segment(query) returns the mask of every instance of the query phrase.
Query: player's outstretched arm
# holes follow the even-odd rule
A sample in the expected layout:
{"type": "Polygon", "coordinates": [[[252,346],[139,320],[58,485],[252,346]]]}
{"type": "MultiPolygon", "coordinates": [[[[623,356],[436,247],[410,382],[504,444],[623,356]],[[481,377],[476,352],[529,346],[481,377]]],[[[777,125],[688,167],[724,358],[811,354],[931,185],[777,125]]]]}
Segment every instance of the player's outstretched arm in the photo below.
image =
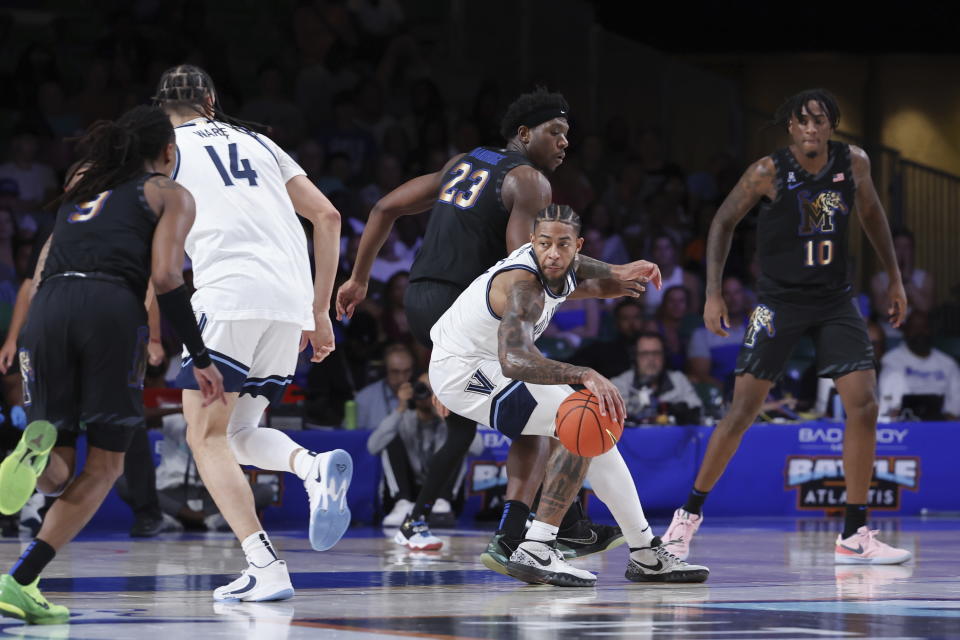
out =
{"type": "Polygon", "coordinates": [[[767,156],[752,164],[745,172],[737,184],[721,205],[712,222],[708,233],[706,259],[707,264],[706,297],[704,312],[704,321],[708,330],[717,335],[725,337],[729,335],[724,327],[729,328],[730,324],[727,310],[721,295],[721,284],[724,266],[729,253],[735,228],[741,219],[765,196],[772,200],[776,197],[775,180],[777,171],[771,157],[767,156]]]}
{"type": "Polygon", "coordinates": [[[614,278],[604,278],[602,279],[591,279],[579,281],[575,290],[567,299],[599,298],[604,299],[623,297],[638,298],[645,288],[641,280],[621,280],[614,278]]]}
{"type": "MultiPolygon", "coordinates": [[[[312,222],[315,267],[313,312],[315,327],[313,331],[305,332],[305,338],[309,340],[313,349],[311,362],[320,362],[335,350],[335,341],[329,311],[339,259],[341,219],[340,213],[319,189],[304,175],[296,175],[286,183],[287,192],[296,212],[312,222]]],[[[301,351],[306,345],[305,341],[301,342],[301,351]]]]}
{"type": "Polygon", "coordinates": [[[349,280],[341,286],[337,293],[336,308],[338,318],[351,317],[357,305],[365,298],[371,270],[375,259],[390,233],[396,220],[401,216],[421,213],[430,209],[438,197],[443,177],[449,170],[464,154],[459,154],[450,159],[441,171],[413,178],[390,192],[378,201],[371,210],[366,225],[362,234],[354,267],[349,280]]]}
{"type": "Polygon", "coordinates": [[[622,424],[626,414],[622,398],[614,385],[608,380],[592,369],[545,358],[534,345],[534,327],[544,309],[544,291],[536,276],[524,270],[513,270],[496,277],[490,291],[490,306],[502,318],[498,333],[498,355],[502,371],[509,378],[535,384],[583,384],[597,396],[601,413],[605,416],[608,410],[616,421],[622,424]]]}
{"type": "Polygon", "coordinates": [[[889,320],[894,327],[899,327],[905,317],[907,309],[907,301],[902,278],[896,258],[891,234],[886,216],[872,180],[869,157],[861,148],[851,145],[851,160],[856,188],[855,197],[855,207],[862,227],[878,254],[888,276],[889,282],[887,296],[889,320]]]}

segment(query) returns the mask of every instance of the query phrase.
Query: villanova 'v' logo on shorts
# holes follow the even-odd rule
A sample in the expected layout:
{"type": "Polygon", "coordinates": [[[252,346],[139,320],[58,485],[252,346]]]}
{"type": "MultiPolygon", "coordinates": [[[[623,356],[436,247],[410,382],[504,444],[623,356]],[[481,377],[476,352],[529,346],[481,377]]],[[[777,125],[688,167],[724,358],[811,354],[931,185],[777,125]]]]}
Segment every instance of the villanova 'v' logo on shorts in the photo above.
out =
{"type": "Polygon", "coordinates": [[[464,391],[486,395],[490,395],[496,386],[483,373],[479,368],[470,379],[464,391]]]}

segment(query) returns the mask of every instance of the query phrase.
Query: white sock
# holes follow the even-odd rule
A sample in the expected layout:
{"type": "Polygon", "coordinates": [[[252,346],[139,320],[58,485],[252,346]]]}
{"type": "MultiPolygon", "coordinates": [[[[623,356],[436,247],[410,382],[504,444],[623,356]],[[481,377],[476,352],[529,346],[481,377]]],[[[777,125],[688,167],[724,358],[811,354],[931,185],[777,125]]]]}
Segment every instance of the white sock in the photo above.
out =
{"type": "Polygon", "coordinates": [[[295,455],[293,466],[293,472],[302,480],[306,480],[311,470],[316,457],[318,453],[303,449],[295,455]]]}
{"type": "Polygon", "coordinates": [[[525,540],[542,541],[540,542],[550,543],[556,540],[559,527],[537,520],[534,520],[525,535],[525,540]]]}
{"type": "Polygon", "coordinates": [[[262,529],[252,534],[242,541],[241,546],[244,553],[249,564],[262,568],[277,560],[278,556],[266,533],[262,529]]]}
{"type": "Polygon", "coordinates": [[[238,398],[227,427],[227,437],[238,463],[244,465],[251,465],[266,470],[289,472],[291,454],[302,447],[296,443],[284,433],[275,429],[258,427],[260,419],[269,401],[262,396],[254,397],[243,395],[238,398]]]}
{"type": "Polygon", "coordinates": [[[646,519],[637,493],[635,484],[629,470],[618,449],[614,447],[610,451],[594,458],[589,467],[586,477],[598,498],[603,501],[612,514],[631,548],[648,547],[654,535],[646,519]]]}

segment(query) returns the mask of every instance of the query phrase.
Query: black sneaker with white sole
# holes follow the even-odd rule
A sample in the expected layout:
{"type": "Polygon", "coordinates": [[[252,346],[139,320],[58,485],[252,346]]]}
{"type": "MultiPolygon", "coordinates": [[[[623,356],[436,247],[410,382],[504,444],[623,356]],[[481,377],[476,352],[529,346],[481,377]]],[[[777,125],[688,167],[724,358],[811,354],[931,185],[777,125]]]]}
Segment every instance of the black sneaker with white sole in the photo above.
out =
{"type": "Polygon", "coordinates": [[[590,572],[575,567],[567,563],[555,545],[538,541],[524,540],[512,554],[505,567],[507,574],[519,580],[532,584],[547,584],[566,587],[590,587],[596,584],[596,576],[590,572]]]}
{"type": "Polygon", "coordinates": [[[709,575],[709,569],[704,566],[689,564],[665,549],[659,537],[654,537],[649,547],[645,547],[631,553],[625,575],[627,579],[636,582],[655,582],[698,583],[706,581],[709,575]]]}
{"type": "Polygon", "coordinates": [[[619,527],[594,523],[584,518],[570,528],[559,531],[557,535],[557,547],[565,559],[581,558],[592,554],[609,550],[624,543],[625,539],[619,527]]]}

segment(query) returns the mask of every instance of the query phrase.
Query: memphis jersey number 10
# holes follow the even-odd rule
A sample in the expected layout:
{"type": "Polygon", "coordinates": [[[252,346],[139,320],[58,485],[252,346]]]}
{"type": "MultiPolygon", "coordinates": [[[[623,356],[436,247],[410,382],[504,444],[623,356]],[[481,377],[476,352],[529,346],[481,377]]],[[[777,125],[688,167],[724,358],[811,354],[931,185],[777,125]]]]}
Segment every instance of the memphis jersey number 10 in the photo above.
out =
{"type": "Polygon", "coordinates": [[[456,165],[452,172],[452,178],[443,186],[439,198],[441,202],[450,203],[461,209],[469,209],[475,204],[490,176],[490,172],[485,169],[478,169],[474,171],[471,163],[464,161],[456,165]],[[466,176],[466,189],[460,189],[456,186],[462,181],[466,176]]]}

